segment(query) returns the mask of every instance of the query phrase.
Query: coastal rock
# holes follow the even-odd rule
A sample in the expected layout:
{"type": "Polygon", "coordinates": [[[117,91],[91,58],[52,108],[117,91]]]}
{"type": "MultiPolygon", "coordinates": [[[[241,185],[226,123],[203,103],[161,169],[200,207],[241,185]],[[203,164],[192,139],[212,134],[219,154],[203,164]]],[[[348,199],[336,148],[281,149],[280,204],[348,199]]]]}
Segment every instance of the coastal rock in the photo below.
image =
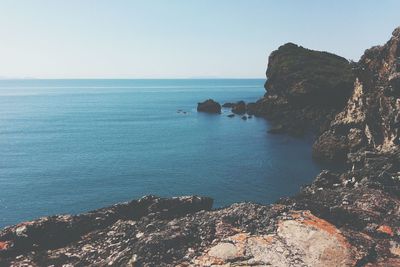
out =
{"type": "Polygon", "coordinates": [[[324,171],[316,178],[312,184],[304,188],[299,194],[292,198],[282,199],[280,203],[299,210],[308,209],[315,215],[332,223],[346,233],[352,235],[352,239],[360,245],[369,244],[374,247],[369,256],[363,260],[368,262],[388,257],[398,257],[398,249],[400,234],[400,224],[398,219],[400,215],[400,149],[383,153],[371,153],[361,152],[357,155],[352,155],[352,168],[340,174],[324,171]]]}
{"type": "Polygon", "coordinates": [[[268,234],[253,234],[242,232],[223,239],[200,256],[195,258],[192,262],[199,266],[225,266],[230,263],[236,266],[292,266],[354,266],[357,260],[358,251],[354,250],[347,240],[337,228],[329,223],[314,216],[306,210],[302,212],[290,212],[285,219],[278,219],[276,223],[276,230],[268,234]]]}
{"type": "Polygon", "coordinates": [[[74,216],[68,215],[64,215],[45,217],[33,222],[26,222],[6,228],[0,232],[0,241],[4,244],[0,250],[0,257],[6,257],[43,249],[49,249],[59,247],[80,239],[85,234],[95,230],[99,230],[109,226],[120,220],[135,220],[153,213],[158,213],[160,217],[171,218],[181,216],[185,214],[202,210],[210,210],[213,202],[211,198],[194,196],[165,199],[152,196],[148,196],[140,199],[125,203],[118,204],[113,206],[74,216]]]}
{"type": "Polygon", "coordinates": [[[198,112],[215,113],[220,114],[221,112],[221,105],[217,102],[212,99],[209,99],[203,102],[199,103],[198,102],[197,110],[198,112]]]}
{"type": "Polygon", "coordinates": [[[271,54],[268,61],[267,78],[265,85],[267,94],[285,98],[291,103],[298,105],[311,105],[315,106],[326,105],[336,105],[343,104],[349,95],[354,80],[349,62],[344,58],[330,53],[310,50],[291,43],[287,43],[271,54]]]}
{"type": "MultiPolygon", "coordinates": [[[[179,204],[179,199],[170,200],[152,197],[150,202],[158,207],[151,210],[153,212],[130,218],[124,216],[104,227],[95,227],[74,240],[66,239],[62,229],[52,229],[50,225],[42,226],[40,220],[29,222],[30,226],[38,224],[43,231],[50,231],[61,241],[50,248],[27,244],[20,253],[7,254],[7,250],[1,255],[0,265],[13,266],[31,265],[36,266],[61,265],[84,266],[90,265],[103,266],[224,266],[228,264],[236,265],[287,266],[353,266],[367,255],[371,246],[365,245],[359,248],[347,234],[332,224],[317,217],[308,211],[293,211],[282,205],[265,206],[248,203],[234,204],[223,209],[196,211],[197,207],[192,212],[166,215],[164,209],[168,209],[171,203],[179,204]]],[[[190,202],[200,203],[204,200],[208,209],[210,199],[190,198],[184,200],[184,207],[190,207],[190,202]]]]}
{"type": "Polygon", "coordinates": [[[317,133],[324,131],[329,127],[329,123],[342,108],[349,97],[354,80],[352,69],[352,65],[346,59],[330,53],[310,50],[289,42],[270,54],[266,76],[267,74],[267,80],[265,84],[266,93],[264,97],[251,106],[251,113],[268,119],[275,123],[283,126],[282,132],[287,132],[296,135],[302,135],[306,130],[310,129],[317,133]]]}
{"type": "Polygon", "coordinates": [[[232,113],[239,114],[237,115],[242,115],[246,113],[246,103],[244,101],[240,101],[236,103],[235,103],[232,108],[232,113]]]}
{"type": "MultiPolygon", "coordinates": [[[[400,37],[397,30],[393,31],[393,36],[385,45],[376,47],[366,50],[364,54],[358,63],[355,71],[357,78],[354,84],[352,94],[343,110],[337,114],[331,123],[329,129],[323,134],[319,138],[313,147],[314,153],[319,158],[331,160],[336,158],[331,156],[339,153],[338,148],[341,152],[353,153],[364,150],[389,151],[398,146],[400,142],[400,100],[398,97],[399,88],[398,77],[400,77],[400,37]],[[335,145],[328,145],[335,143],[335,145]]],[[[343,160],[343,157],[338,158],[343,160]]]]}
{"type": "Polygon", "coordinates": [[[314,159],[317,159],[322,161],[339,162],[343,162],[347,159],[347,155],[349,152],[347,139],[345,137],[337,136],[328,131],[324,133],[314,142],[312,154],[314,159]]]}

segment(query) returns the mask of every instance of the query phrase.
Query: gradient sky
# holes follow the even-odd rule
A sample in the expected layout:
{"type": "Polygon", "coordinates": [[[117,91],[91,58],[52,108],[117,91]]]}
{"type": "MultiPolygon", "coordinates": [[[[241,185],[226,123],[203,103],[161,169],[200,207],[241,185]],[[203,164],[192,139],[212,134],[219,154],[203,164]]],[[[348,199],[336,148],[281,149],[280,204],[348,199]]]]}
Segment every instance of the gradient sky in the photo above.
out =
{"type": "Polygon", "coordinates": [[[135,1],[111,0],[107,1],[81,0],[35,0],[0,0],[0,77],[65,78],[141,78],[252,77],[263,78],[269,53],[284,43],[291,41],[308,48],[332,52],[357,61],[365,49],[373,45],[382,44],[389,39],[394,28],[400,25],[400,0],[291,0],[268,1],[256,0],[150,0],[135,1]]]}

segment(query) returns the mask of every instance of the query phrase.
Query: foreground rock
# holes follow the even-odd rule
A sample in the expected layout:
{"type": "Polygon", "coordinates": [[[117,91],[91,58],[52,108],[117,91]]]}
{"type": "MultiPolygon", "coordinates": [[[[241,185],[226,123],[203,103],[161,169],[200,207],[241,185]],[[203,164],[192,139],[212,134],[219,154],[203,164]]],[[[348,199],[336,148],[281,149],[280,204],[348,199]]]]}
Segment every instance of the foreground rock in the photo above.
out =
{"type": "Polygon", "coordinates": [[[394,31],[391,39],[383,46],[379,46],[366,50],[355,70],[357,78],[351,96],[343,110],[337,114],[331,123],[329,129],[319,137],[313,148],[314,157],[326,160],[345,161],[348,153],[354,153],[359,151],[372,150],[386,152],[391,150],[400,144],[400,36],[400,27],[394,31]]]}
{"type": "Polygon", "coordinates": [[[381,262],[375,266],[399,266],[400,252],[400,148],[388,153],[361,153],[353,157],[352,163],[354,168],[341,174],[328,171],[322,172],[310,186],[304,188],[297,196],[279,202],[291,208],[289,209],[309,210],[315,215],[332,223],[341,230],[350,238],[360,246],[369,246],[370,252],[360,263],[375,262],[381,262]]]}
{"type": "Polygon", "coordinates": [[[221,105],[217,102],[211,99],[209,99],[203,102],[199,103],[198,102],[197,110],[198,112],[215,113],[220,114],[221,112],[221,105]]]}
{"type": "Polygon", "coordinates": [[[221,210],[209,211],[211,200],[207,198],[191,197],[168,199],[162,199],[154,197],[147,197],[122,206],[128,209],[122,213],[115,213],[115,206],[92,212],[93,218],[87,222],[92,227],[71,236],[65,233],[65,229],[73,228],[79,219],[88,215],[50,217],[8,228],[1,232],[0,239],[4,245],[1,251],[1,265],[21,266],[25,265],[40,266],[70,264],[74,266],[85,266],[89,265],[104,266],[222,266],[228,264],[250,266],[353,266],[367,257],[373,245],[372,241],[361,246],[350,237],[350,233],[343,231],[332,224],[315,216],[311,212],[290,210],[286,205],[263,206],[249,203],[236,204],[221,210]],[[107,223],[95,224],[97,220],[103,221],[105,214],[119,214],[107,223]]]}
{"type": "Polygon", "coordinates": [[[351,92],[352,87],[354,80],[351,65],[346,59],[330,53],[311,50],[289,43],[282,46],[271,54],[269,58],[265,88],[267,92],[264,97],[251,106],[252,113],[256,115],[265,117],[277,124],[281,125],[285,131],[296,135],[301,134],[310,129],[318,133],[326,130],[336,113],[342,109],[351,92]]]}

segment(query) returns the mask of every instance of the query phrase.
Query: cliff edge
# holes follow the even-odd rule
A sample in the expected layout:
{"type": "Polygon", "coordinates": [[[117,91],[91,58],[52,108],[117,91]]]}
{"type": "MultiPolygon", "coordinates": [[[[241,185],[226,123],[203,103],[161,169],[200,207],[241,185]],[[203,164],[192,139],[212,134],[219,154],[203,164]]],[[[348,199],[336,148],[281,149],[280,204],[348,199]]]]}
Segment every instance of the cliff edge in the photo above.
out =
{"type": "Polygon", "coordinates": [[[393,32],[391,39],[385,45],[373,47],[367,50],[358,63],[354,71],[356,78],[351,96],[348,100],[343,110],[340,111],[331,122],[329,129],[322,134],[313,146],[313,151],[314,157],[327,160],[347,160],[349,153],[354,153],[362,151],[370,151],[387,152],[399,146],[400,140],[400,46],[400,28],[396,28],[393,32]]]}

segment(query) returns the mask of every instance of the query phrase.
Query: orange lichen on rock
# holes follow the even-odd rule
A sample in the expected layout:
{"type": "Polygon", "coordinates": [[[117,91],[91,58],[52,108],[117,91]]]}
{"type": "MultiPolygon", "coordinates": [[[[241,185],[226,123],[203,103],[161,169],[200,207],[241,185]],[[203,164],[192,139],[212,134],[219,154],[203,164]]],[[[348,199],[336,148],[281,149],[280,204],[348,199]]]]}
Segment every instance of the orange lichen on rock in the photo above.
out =
{"type": "Polygon", "coordinates": [[[382,225],[378,227],[377,230],[378,232],[386,234],[390,236],[393,236],[394,234],[394,233],[391,227],[387,225],[382,225]]]}
{"type": "Polygon", "coordinates": [[[307,211],[293,212],[295,213],[291,216],[296,219],[296,221],[300,222],[304,224],[326,232],[331,235],[332,235],[338,239],[344,246],[349,247],[351,246],[343,236],[340,230],[330,223],[325,220],[315,216],[310,211],[306,210],[307,211]]]}
{"type": "Polygon", "coordinates": [[[9,243],[7,242],[1,242],[0,240],[0,250],[5,250],[9,248],[9,243]]]}

